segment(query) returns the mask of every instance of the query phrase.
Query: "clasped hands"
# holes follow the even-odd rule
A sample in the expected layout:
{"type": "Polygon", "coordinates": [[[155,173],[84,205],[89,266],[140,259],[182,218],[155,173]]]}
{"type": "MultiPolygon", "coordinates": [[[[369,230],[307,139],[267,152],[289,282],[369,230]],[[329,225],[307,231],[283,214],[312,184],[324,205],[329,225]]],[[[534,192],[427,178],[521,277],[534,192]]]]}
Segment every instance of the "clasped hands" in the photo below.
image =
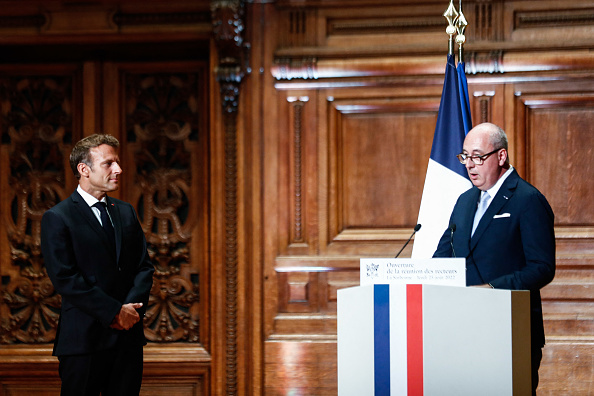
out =
{"type": "Polygon", "coordinates": [[[137,309],[141,308],[144,305],[141,303],[128,303],[123,305],[118,313],[115,317],[110,326],[112,328],[118,330],[128,330],[134,326],[141,319],[137,309]]]}

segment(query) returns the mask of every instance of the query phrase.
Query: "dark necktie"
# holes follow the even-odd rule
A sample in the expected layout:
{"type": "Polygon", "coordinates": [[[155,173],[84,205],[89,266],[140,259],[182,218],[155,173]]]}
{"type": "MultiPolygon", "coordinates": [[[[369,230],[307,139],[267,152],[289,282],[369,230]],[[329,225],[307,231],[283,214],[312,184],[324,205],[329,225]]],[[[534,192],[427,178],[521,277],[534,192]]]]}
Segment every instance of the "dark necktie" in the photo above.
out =
{"type": "Polygon", "coordinates": [[[112,246],[115,246],[115,232],[107,211],[105,202],[96,202],[93,206],[99,209],[101,214],[101,218],[102,226],[112,246]]]}

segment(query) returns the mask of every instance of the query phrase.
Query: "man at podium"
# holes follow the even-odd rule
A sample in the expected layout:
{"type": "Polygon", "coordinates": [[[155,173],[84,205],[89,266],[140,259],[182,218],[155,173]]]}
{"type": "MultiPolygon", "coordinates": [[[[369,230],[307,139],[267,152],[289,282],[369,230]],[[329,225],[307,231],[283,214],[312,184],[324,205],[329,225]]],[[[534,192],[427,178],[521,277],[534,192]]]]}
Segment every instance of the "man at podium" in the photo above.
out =
{"type": "Polygon", "coordinates": [[[467,285],[514,290],[529,290],[531,295],[532,385],[534,395],[538,384],[538,370],[542,357],[542,351],[545,341],[541,302],[540,289],[552,281],[555,273],[555,253],[554,214],[546,199],[537,189],[521,178],[509,162],[507,136],[501,128],[493,124],[483,123],[472,129],[465,138],[462,152],[457,157],[466,168],[473,187],[459,196],[450,218],[450,225],[441,238],[433,257],[466,257],[467,285]]]}

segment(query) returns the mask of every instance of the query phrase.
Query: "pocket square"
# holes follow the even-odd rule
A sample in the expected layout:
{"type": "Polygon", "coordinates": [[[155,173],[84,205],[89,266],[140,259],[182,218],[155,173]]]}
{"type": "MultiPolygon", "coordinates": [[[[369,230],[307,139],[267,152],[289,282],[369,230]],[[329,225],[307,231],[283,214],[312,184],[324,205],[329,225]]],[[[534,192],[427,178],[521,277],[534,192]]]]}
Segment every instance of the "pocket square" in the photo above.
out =
{"type": "Polygon", "coordinates": [[[510,213],[501,213],[503,214],[498,214],[493,216],[493,219],[502,218],[510,217],[511,216],[510,213]]]}

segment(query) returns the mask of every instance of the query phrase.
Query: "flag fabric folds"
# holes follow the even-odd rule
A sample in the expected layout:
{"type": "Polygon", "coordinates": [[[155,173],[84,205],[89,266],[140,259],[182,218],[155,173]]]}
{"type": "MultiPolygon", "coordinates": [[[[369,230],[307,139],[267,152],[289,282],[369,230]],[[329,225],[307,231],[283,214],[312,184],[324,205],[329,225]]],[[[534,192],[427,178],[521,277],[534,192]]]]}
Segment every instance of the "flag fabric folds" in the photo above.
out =
{"type": "Polygon", "coordinates": [[[464,64],[460,63],[456,69],[454,55],[448,55],[445,73],[445,78],[434,136],[418,218],[418,223],[422,225],[422,229],[415,235],[412,258],[428,258],[432,257],[440,238],[448,227],[449,218],[458,197],[461,193],[472,187],[465,168],[455,156],[461,152],[465,136],[472,126],[466,77],[464,73],[464,64]]]}

